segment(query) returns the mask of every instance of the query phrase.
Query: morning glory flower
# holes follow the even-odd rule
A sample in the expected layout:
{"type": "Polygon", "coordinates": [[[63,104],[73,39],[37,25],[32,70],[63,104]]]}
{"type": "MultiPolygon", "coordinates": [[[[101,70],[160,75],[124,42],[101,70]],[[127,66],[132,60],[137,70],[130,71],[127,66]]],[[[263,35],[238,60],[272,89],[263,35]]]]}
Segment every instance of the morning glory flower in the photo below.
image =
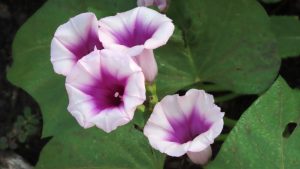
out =
{"type": "Polygon", "coordinates": [[[99,49],[103,49],[102,43],[100,42],[98,34],[98,22],[96,16],[92,13],[82,13],[72,18],[66,23],[58,27],[55,33],[51,43],[51,61],[53,65],[54,69],[56,73],[64,75],[68,75],[72,68],[76,63],[80,59],[91,52],[96,48],[99,49]]]}
{"type": "Polygon", "coordinates": [[[185,96],[173,95],[164,97],[159,103],[157,103],[144,129],[144,134],[147,136],[152,147],[171,156],[179,157],[186,153],[192,161],[198,164],[205,164],[210,158],[212,153],[210,145],[213,143],[215,138],[221,133],[223,126],[223,119],[224,113],[220,111],[220,108],[214,104],[214,100],[212,95],[206,93],[202,90],[190,89],[185,96]]]}
{"type": "Polygon", "coordinates": [[[152,6],[156,6],[158,7],[160,11],[165,11],[165,10],[167,7],[167,0],[137,0],[137,5],[140,6],[147,6],[145,7],[152,6]]]}
{"type": "Polygon", "coordinates": [[[154,10],[144,7],[138,7],[123,13],[119,13],[115,16],[111,16],[103,18],[99,22],[100,27],[99,30],[99,34],[104,47],[116,50],[125,51],[131,55],[138,65],[142,68],[145,78],[148,82],[152,82],[155,78],[157,73],[157,66],[154,55],[152,50],[157,48],[167,43],[168,40],[173,33],[174,29],[174,26],[171,20],[167,16],[160,13],[154,10]]]}
{"type": "Polygon", "coordinates": [[[139,66],[128,56],[126,54],[106,49],[102,50],[96,50],[79,60],[66,79],[66,87],[69,98],[68,110],[76,119],[81,126],[85,128],[91,127],[95,125],[106,132],[110,132],[118,127],[127,123],[132,120],[136,107],[142,104],[145,100],[145,82],[143,74],[139,66]]]}

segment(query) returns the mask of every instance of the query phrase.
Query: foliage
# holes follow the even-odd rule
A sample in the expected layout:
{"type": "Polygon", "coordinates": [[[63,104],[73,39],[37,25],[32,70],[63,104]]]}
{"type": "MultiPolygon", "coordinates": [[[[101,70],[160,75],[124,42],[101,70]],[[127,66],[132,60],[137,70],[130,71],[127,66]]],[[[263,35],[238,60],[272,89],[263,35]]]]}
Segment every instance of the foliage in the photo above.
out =
{"type": "Polygon", "coordinates": [[[221,168],[225,169],[240,168],[250,169],[255,168],[267,169],[272,168],[282,168],[295,169],[299,168],[300,162],[299,163],[300,133],[298,128],[293,128],[299,125],[300,115],[300,99],[299,91],[291,89],[281,77],[279,77],[269,90],[256,100],[242,116],[228,137],[216,159],[206,168],[211,169],[217,169],[221,168]]]}
{"type": "Polygon", "coordinates": [[[300,23],[298,17],[292,16],[272,16],[271,19],[271,28],[275,35],[278,40],[279,46],[278,44],[278,49],[280,57],[284,58],[291,57],[295,57],[299,55],[300,53],[300,23]]]}
{"type": "Polygon", "coordinates": [[[269,18],[259,4],[254,1],[241,1],[237,0],[227,1],[191,0],[187,1],[173,0],[170,5],[169,15],[174,21],[177,26],[182,30],[183,40],[177,38],[169,43],[164,47],[158,50],[157,53],[160,73],[157,80],[158,86],[158,91],[160,96],[174,92],[184,87],[203,82],[211,82],[215,84],[215,88],[232,91],[245,94],[254,94],[259,93],[265,90],[270,86],[277,74],[280,64],[276,49],[276,41],[269,28],[269,18]]]}
{"type": "MultiPolygon", "coordinates": [[[[208,0],[172,0],[167,15],[172,18],[176,26],[176,31],[169,42],[163,47],[155,51],[159,69],[157,80],[157,90],[159,98],[191,87],[207,89],[211,91],[230,91],[237,95],[242,94],[261,94],[269,88],[277,76],[280,65],[280,57],[294,56],[300,53],[297,47],[300,33],[294,26],[289,26],[289,34],[283,34],[284,24],[299,26],[291,17],[269,17],[257,1],[249,0],[214,1],[208,0]]],[[[123,169],[130,168],[162,168],[164,156],[150,148],[148,142],[141,132],[134,129],[134,123],[143,126],[144,107],[140,108],[133,122],[109,134],[104,133],[95,128],[85,130],[80,127],[66,110],[67,100],[64,84],[64,78],[54,73],[50,61],[50,42],[57,27],[76,14],[87,11],[92,11],[100,18],[131,9],[136,6],[136,0],[50,0],[30,18],[18,32],[14,42],[13,49],[14,63],[8,74],[10,81],[26,90],[35,98],[41,107],[44,122],[43,137],[54,136],[43,150],[37,168],[42,169],[58,168],[65,169],[72,168],[76,169],[109,168],[123,169]]],[[[207,167],[212,169],[221,167],[234,168],[277,168],[281,165],[292,168],[296,164],[299,157],[296,153],[299,136],[296,132],[288,138],[283,138],[282,133],[286,124],[298,118],[299,105],[296,101],[297,97],[293,90],[286,85],[283,79],[279,78],[272,88],[262,95],[242,117],[226,141],[221,151],[214,162],[207,167]],[[265,161],[267,165],[262,167],[260,161],[265,161]],[[276,159],[279,163],[271,163],[276,159]]],[[[18,119],[20,123],[31,116],[26,114],[18,119]]],[[[0,138],[0,147],[4,145],[5,139],[0,138]]],[[[20,136],[19,141],[24,141],[24,136],[20,136]]]]}
{"type": "Polygon", "coordinates": [[[18,144],[21,143],[25,143],[27,139],[37,133],[39,129],[38,128],[38,124],[40,123],[39,118],[32,114],[30,107],[25,107],[24,111],[22,115],[18,115],[16,120],[12,128],[8,134],[4,136],[0,137],[0,150],[10,149],[14,149],[18,148],[18,144]]]}

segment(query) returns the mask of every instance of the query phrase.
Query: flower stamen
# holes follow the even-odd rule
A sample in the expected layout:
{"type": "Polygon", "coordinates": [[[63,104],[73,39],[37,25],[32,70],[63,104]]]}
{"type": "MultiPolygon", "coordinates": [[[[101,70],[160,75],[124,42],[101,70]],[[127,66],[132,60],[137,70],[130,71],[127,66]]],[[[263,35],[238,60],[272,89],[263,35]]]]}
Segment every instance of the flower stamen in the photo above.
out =
{"type": "Polygon", "coordinates": [[[121,96],[119,92],[115,92],[114,97],[117,98],[121,99],[121,101],[123,97],[122,94],[121,96]]]}

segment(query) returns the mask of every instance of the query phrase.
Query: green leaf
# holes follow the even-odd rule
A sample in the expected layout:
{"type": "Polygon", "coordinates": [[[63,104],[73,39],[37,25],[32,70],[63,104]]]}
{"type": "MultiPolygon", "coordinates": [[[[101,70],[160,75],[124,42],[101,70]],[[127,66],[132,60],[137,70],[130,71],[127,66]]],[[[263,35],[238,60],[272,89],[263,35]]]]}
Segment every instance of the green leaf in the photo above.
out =
{"type": "Polygon", "coordinates": [[[146,106],[143,105],[139,106],[135,112],[135,114],[133,120],[133,124],[134,124],[142,128],[145,125],[146,121],[144,115],[145,117],[145,107],[146,106]]]}
{"type": "Polygon", "coordinates": [[[43,136],[50,136],[56,134],[62,128],[69,125],[69,121],[73,121],[73,119],[67,111],[67,98],[64,84],[65,78],[54,73],[50,59],[50,44],[53,37],[54,33],[58,26],[68,21],[68,19],[80,13],[88,11],[92,7],[102,12],[97,12],[97,17],[100,18],[109,15],[115,15],[115,13],[128,10],[136,6],[136,1],[102,0],[68,0],[64,1],[58,0],[50,0],[45,3],[43,7],[36,12],[36,14],[29,19],[18,32],[13,44],[13,50],[14,62],[12,67],[8,72],[8,79],[16,85],[21,87],[31,94],[37,101],[41,107],[43,114],[44,123],[43,136]]]}
{"type": "Polygon", "coordinates": [[[189,85],[194,83],[195,81],[190,73],[188,72],[192,72],[186,49],[184,48],[184,44],[180,34],[179,39],[176,33],[169,41],[166,46],[164,46],[154,51],[157,60],[158,66],[158,70],[159,72],[156,80],[157,86],[157,93],[160,98],[164,97],[167,94],[173,93],[182,88],[189,85]]]}
{"type": "Polygon", "coordinates": [[[273,16],[271,17],[272,29],[273,33],[275,34],[278,41],[278,45],[279,55],[281,58],[294,57],[299,56],[300,54],[300,23],[298,17],[294,16],[273,16]]]}
{"type": "Polygon", "coordinates": [[[172,0],[167,14],[173,19],[177,26],[181,29],[183,36],[183,40],[173,42],[172,40],[162,47],[155,51],[158,60],[159,68],[157,83],[158,92],[161,97],[167,94],[173,93],[186,86],[199,82],[212,82],[225,90],[230,90],[238,93],[249,94],[254,94],[263,92],[270,86],[276,77],[280,66],[280,59],[277,55],[276,44],[276,40],[270,29],[270,24],[269,17],[257,1],[243,0],[232,0],[228,1],[224,0],[191,0],[187,1],[177,0],[172,0]]]}
{"type": "Polygon", "coordinates": [[[134,8],[136,5],[136,0],[77,0],[48,0],[22,27],[18,32],[14,41],[13,48],[14,63],[8,74],[8,79],[16,85],[21,87],[34,97],[40,105],[43,115],[43,137],[54,136],[42,151],[37,167],[41,169],[51,169],[55,168],[64,169],[104,169],[108,168],[125,169],[153,169],[162,168],[164,159],[159,153],[153,151],[149,146],[148,142],[141,132],[136,131],[130,123],[127,127],[122,127],[110,134],[103,133],[100,129],[93,128],[85,130],[81,128],[67,110],[67,98],[64,84],[65,78],[54,73],[50,60],[50,43],[56,29],[60,25],[68,21],[69,18],[86,11],[94,11],[98,18],[111,15],[134,8]]]}
{"type": "Polygon", "coordinates": [[[254,169],[258,168],[263,169],[277,168],[284,169],[298,169],[300,165],[300,156],[299,152],[300,148],[300,132],[299,128],[300,122],[300,91],[292,90],[280,76],[278,79],[268,91],[256,100],[242,116],[227,138],[215,160],[207,166],[207,169],[254,169]],[[293,132],[288,136],[282,133],[286,130],[286,126],[290,123],[294,123],[298,125],[293,132]]]}
{"type": "Polygon", "coordinates": [[[55,137],[51,141],[42,152],[42,155],[37,166],[37,169],[50,169],[54,168],[65,169],[139,169],[156,169],[163,168],[164,157],[157,157],[158,153],[152,151],[142,132],[140,132],[132,128],[131,124],[124,127],[119,128],[111,133],[108,134],[96,128],[86,130],[79,127],[77,124],[73,124],[78,127],[73,127],[69,130],[65,130],[59,135],[55,137]]]}

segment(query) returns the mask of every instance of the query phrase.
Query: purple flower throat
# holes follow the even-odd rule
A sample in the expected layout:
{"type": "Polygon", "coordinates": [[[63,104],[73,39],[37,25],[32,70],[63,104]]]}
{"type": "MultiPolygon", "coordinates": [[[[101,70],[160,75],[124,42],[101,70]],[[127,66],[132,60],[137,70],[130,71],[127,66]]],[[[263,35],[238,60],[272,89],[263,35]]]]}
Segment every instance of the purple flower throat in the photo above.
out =
{"type": "Polygon", "coordinates": [[[84,38],[76,44],[72,46],[67,47],[76,57],[76,61],[80,60],[82,57],[88,54],[94,50],[95,48],[95,47],[99,50],[103,49],[103,46],[99,39],[98,34],[98,33],[91,30],[90,30],[87,37],[84,38]]]}
{"type": "Polygon", "coordinates": [[[87,94],[91,96],[92,96],[92,100],[94,105],[94,109],[93,111],[94,113],[98,113],[105,109],[113,108],[115,107],[119,107],[123,105],[123,97],[125,93],[125,89],[127,82],[127,78],[123,78],[119,79],[104,69],[102,69],[101,76],[101,78],[94,81],[94,83],[90,86],[86,87],[83,91],[87,94]]]}
{"type": "Polygon", "coordinates": [[[199,110],[194,109],[189,115],[188,117],[184,116],[179,119],[169,119],[169,122],[172,128],[169,132],[169,136],[168,136],[167,140],[181,144],[183,144],[189,141],[191,141],[195,138],[201,134],[205,132],[210,128],[212,124],[206,120],[205,119],[205,118],[199,115],[200,113],[196,112],[199,110]]]}
{"type": "Polygon", "coordinates": [[[156,29],[150,26],[151,25],[146,25],[141,21],[137,18],[133,27],[131,30],[126,29],[124,32],[117,33],[117,37],[116,35],[119,44],[129,47],[133,47],[135,46],[144,44],[147,40],[151,38],[155,32],[156,29]]]}

